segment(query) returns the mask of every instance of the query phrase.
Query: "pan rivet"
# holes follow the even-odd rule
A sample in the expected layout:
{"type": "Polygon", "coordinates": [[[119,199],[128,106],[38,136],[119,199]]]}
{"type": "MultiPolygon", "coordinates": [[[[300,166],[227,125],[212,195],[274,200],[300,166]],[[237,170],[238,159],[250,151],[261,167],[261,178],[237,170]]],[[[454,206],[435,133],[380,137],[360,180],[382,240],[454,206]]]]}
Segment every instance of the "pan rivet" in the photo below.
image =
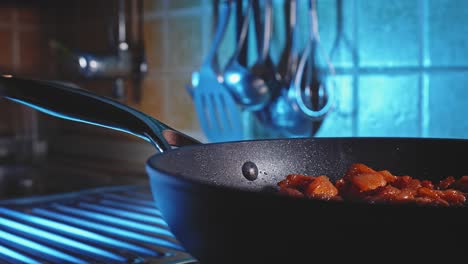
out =
{"type": "Polygon", "coordinates": [[[256,164],[250,161],[248,161],[244,163],[242,167],[242,173],[245,178],[251,181],[255,180],[258,176],[258,172],[259,172],[257,167],[256,164]]]}

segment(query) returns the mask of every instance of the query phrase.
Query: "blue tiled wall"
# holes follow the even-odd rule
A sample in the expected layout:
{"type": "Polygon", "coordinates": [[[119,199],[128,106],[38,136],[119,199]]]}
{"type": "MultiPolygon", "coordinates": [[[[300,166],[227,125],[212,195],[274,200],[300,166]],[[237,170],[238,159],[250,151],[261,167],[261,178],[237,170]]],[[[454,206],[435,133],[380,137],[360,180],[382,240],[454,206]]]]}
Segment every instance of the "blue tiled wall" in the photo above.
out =
{"type": "Polygon", "coordinates": [[[363,136],[418,136],[419,132],[419,95],[418,74],[409,74],[387,75],[373,74],[361,76],[359,80],[358,93],[358,99],[359,103],[358,107],[357,126],[358,127],[357,134],[363,136]]]}
{"type": "MultiPolygon", "coordinates": [[[[337,73],[334,82],[338,105],[326,118],[316,136],[322,137],[337,136],[437,137],[460,138],[468,138],[468,25],[468,0],[317,0],[319,27],[322,48],[328,53],[337,73]]],[[[284,12],[283,7],[286,0],[274,0],[274,16],[273,36],[270,52],[274,62],[278,61],[284,45],[284,12]]],[[[304,48],[308,35],[309,22],[307,13],[309,0],[297,0],[300,13],[297,20],[300,29],[299,46],[304,48]]],[[[235,42],[234,29],[231,24],[228,35],[224,42],[220,58],[221,64],[225,63],[235,42]]],[[[249,60],[251,64],[256,58],[255,43],[249,43],[249,60]]],[[[260,138],[265,136],[259,133],[260,138]]]]}
{"type": "MultiPolygon", "coordinates": [[[[468,138],[468,26],[468,0],[343,0],[343,33],[352,47],[341,44],[341,58],[331,58],[338,71],[337,92],[339,99],[339,110],[331,113],[316,136],[394,136],[468,138]],[[353,60],[352,49],[356,52],[353,60]]],[[[329,51],[336,36],[336,15],[337,0],[318,0],[320,29],[323,45],[329,51]]]]}
{"type": "Polygon", "coordinates": [[[468,28],[466,25],[468,21],[468,2],[464,0],[432,0],[428,1],[424,1],[426,5],[425,11],[425,22],[427,25],[426,33],[427,45],[427,64],[437,66],[468,66],[468,28]]]}
{"type": "Polygon", "coordinates": [[[427,120],[424,133],[429,136],[440,137],[455,137],[468,138],[468,73],[466,72],[447,72],[443,73],[435,72],[430,75],[428,82],[427,106],[424,114],[427,115],[427,120]]]}

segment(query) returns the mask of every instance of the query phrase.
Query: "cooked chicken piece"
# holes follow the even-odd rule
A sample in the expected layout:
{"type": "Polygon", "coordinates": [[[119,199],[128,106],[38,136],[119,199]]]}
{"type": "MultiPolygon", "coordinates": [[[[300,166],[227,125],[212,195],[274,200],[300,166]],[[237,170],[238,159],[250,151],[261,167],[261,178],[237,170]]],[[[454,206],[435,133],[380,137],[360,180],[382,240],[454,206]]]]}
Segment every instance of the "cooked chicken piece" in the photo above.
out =
{"type": "Polygon", "coordinates": [[[368,191],[373,190],[386,185],[387,183],[384,178],[381,174],[376,172],[377,173],[363,173],[355,175],[350,178],[350,181],[361,191],[368,191]]]}
{"type": "Polygon", "coordinates": [[[343,178],[346,180],[356,175],[366,173],[377,173],[376,171],[365,165],[360,163],[355,163],[350,166],[345,175],[343,178]]]}
{"type": "Polygon", "coordinates": [[[314,181],[309,184],[305,192],[306,196],[313,198],[318,198],[328,200],[338,195],[338,190],[329,179],[328,177],[324,176],[318,176],[314,181]]]}
{"type": "Polygon", "coordinates": [[[352,164],[346,172],[344,176],[333,184],[327,176],[309,176],[297,174],[288,175],[285,180],[279,182],[280,192],[287,195],[297,197],[303,197],[327,200],[338,200],[365,201],[371,203],[414,203],[422,205],[445,206],[461,206],[468,205],[468,176],[464,176],[457,180],[453,177],[448,177],[442,180],[436,185],[432,182],[428,180],[421,180],[413,178],[409,176],[395,176],[386,170],[376,171],[366,165],[357,163],[359,164],[352,164]]]}
{"type": "Polygon", "coordinates": [[[307,187],[316,177],[303,175],[297,174],[291,174],[286,177],[286,179],[279,182],[278,185],[281,188],[287,188],[285,187],[293,188],[297,189],[303,192],[307,187]]]}
{"type": "Polygon", "coordinates": [[[304,194],[298,190],[293,188],[283,187],[282,186],[279,190],[280,193],[288,196],[295,197],[304,197],[304,194]]]}
{"type": "Polygon", "coordinates": [[[454,183],[455,189],[459,190],[463,192],[468,193],[468,176],[462,176],[461,178],[454,183]]]}
{"type": "Polygon", "coordinates": [[[397,178],[397,177],[393,175],[387,170],[382,170],[384,171],[379,171],[380,174],[384,177],[385,181],[391,183],[389,182],[394,182],[397,178]]]}
{"type": "Polygon", "coordinates": [[[455,182],[455,178],[452,176],[450,176],[444,179],[439,182],[438,187],[440,189],[447,189],[455,182]]]}
{"type": "Polygon", "coordinates": [[[408,176],[400,176],[398,177],[397,177],[396,181],[392,182],[391,185],[400,189],[402,189],[407,188],[416,190],[421,187],[422,187],[421,182],[421,181],[417,179],[413,179],[412,177],[408,176]]]}
{"type": "Polygon", "coordinates": [[[440,192],[439,196],[442,197],[440,198],[446,201],[451,205],[456,205],[461,206],[465,204],[466,203],[466,199],[465,195],[461,192],[457,190],[450,189],[446,189],[448,190],[438,191],[440,192]]]}

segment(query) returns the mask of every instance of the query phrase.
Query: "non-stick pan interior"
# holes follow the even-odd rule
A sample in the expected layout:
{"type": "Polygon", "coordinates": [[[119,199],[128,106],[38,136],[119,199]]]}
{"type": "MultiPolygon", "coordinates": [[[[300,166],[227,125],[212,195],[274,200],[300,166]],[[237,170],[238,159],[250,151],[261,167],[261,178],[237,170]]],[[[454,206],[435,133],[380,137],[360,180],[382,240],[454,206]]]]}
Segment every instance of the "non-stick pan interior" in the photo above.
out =
{"type": "Polygon", "coordinates": [[[355,163],[363,163],[377,170],[388,170],[396,175],[408,175],[425,179],[436,180],[449,176],[459,177],[463,175],[468,175],[468,162],[465,154],[468,150],[468,140],[442,139],[392,138],[313,138],[309,139],[293,139],[238,142],[200,145],[181,148],[153,156],[149,161],[149,165],[167,175],[174,175],[204,183],[253,190],[259,190],[276,186],[276,183],[289,174],[296,173],[311,175],[326,175],[335,180],[341,178],[350,164],[355,163]],[[248,179],[243,175],[242,168],[249,161],[254,163],[257,167],[259,172],[255,180],[248,179]]]}

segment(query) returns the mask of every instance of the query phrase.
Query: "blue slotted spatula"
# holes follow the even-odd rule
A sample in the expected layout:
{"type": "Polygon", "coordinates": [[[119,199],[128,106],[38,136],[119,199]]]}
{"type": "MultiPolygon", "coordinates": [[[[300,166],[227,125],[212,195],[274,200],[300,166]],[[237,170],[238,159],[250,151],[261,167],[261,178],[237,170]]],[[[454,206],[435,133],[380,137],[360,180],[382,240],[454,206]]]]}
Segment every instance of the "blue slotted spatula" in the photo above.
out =
{"type": "Polygon", "coordinates": [[[221,74],[215,70],[217,63],[215,62],[216,58],[216,53],[225,34],[230,14],[230,1],[221,1],[221,8],[218,18],[217,27],[212,44],[198,73],[199,77],[198,85],[193,88],[193,98],[198,118],[201,126],[209,142],[242,140],[243,134],[243,129],[241,113],[238,105],[236,104],[228,90],[223,86],[222,81],[221,74]]]}

